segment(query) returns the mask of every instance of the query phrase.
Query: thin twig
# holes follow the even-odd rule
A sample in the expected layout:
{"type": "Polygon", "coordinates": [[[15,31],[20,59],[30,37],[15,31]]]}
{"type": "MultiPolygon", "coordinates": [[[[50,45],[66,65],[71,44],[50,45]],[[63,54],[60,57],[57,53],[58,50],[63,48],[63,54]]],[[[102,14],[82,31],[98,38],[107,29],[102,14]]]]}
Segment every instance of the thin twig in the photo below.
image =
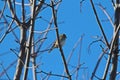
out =
{"type": "MultiPolygon", "coordinates": [[[[76,71],[77,73],[78,71],[81,67],[81,66],[85,64],[86,63],[81,63],[83,64],[80,64],[76,66],[71,66],[74,68],[71,72],[71,75],[75,75],[76,71]]],[[[75,79],[78,80],[78,78],[75,79]]],[[[85,68],[87,68],[86,66],[85,68]]]]}
{"type": "Polygon", "coordinates": [[[113,28],[115,27],[112,20],[110,16],[107,12],[100,3],[99,5],[98,3],[98,5],[100,8],[104,13],[107,17],[111,24],[113,28]]]}
{"type": "Polygon", "coordinates": [[[12,33],[14,36],[16,40],[15,41],[20,44],[19,38],[18,37],[14,31],[12,31],[12,33]]]}
{"type": "Polygon", "coordinates": [[[115,3],[114,0],[111,0],[112,2],[113,7],[115,7],[115,3]]]}
{"type": "Polygon", "coordinates": [[[50,72],[49,73],[42,71],[38,72],[35,73],[43,73],[47,75],[55,76],[60,77],[68,78],[69,77],[57,74],[54,74],[50,72]]]}
{"type": "Polygon", "coordinates": [[[5,3],[3,8],[0,12],[0,20],[2,16],[3,16],[6,6],[7,1],[5,0],[5,3]]]}
{"type": "Polygon", "coordinates": [[[12,25],[14,21],[13,19],[10,24],[9,23],[8,28],[0,40],[0,44],[1,43],[9,32],[9,30],[10,30],[12,25]]]}
{"type": "MultiPolygon", "coordinates": [[[[56,30],[56,28],[51,28],[50,30],[50,27],[45,30],[43,31],[32,31],[37,34],[41,34],[54,30],[56,30]]],[[[30,31],[29,30],[29,32],[30,32],[30,31]]]]}
{"type": "Polygon", "coordinates": [[[2,64],[0,64],[2,68],[8,79],[9,80],[11,80],[7,72],[7,71],[2,64]]]}
{"type": "Polygon", "coordinates": [[[102,41],[102,37],[100,38],[99,38],[96,40],[91,42],[88,47],[88,53],[90,53],[90,49],[92,45],[98,42],[103,42],[101,43],[105,44],[103,40],[102,41]]]}
{"type": "Polygon", "coordinates": [[[94,77],[97,70],[99,66],[100,62],[104,55],[108,50],[108,48],[106,48],[100,55],[99,57],[96,65],[93,72],[92,71],[92,75],[90,79],[91,80],[93,80],[93,76],[94,77]]]}
{"type": "Polygon", "coordinates": [[[95,8],[94,5],[94,4],[92,0],[90,0],[94,13],[98,24],[104,38],[106,44],[109,49],[110,49],[110,46],[106,36],[103,29],[99,19],[95,8]]]}
{"type": "MultiPolygon", "coordinates": [[[[5,74],[7,70],[11,68],[17,61],[17,60],[13,61],[7,68],[3,69],[4,70],[0,73],[0,77],[1,77],[5,74]]],[[[2,67],[2,64],[1,65],[2,67]]],[[[10,80],[11,80],[11,79],[10,78],[10,80]]]]}
{"type": "Polygon", "coordinates": [[[81,61],[81,56],[82,52],[81,54],[82,48],[83,39],[84,33],[81,37],[80,45],[79,49],[78,58],[78,62],[77,66],[78,66],[76,69],[76,80],[78,80],[79,73],[80,67],[79,65],[82,65],[79,63],[81,63],[80,59],[81,61]]]}
{"type": "MultiPolygon", "coordinates": [[[[22,3],[15,1],[15,4],[21,6],[22,4],[22,3]]],[[[31,4],[26,4],[26,3],[23,5],[27,6],[31,6],[31,4]]]]}
{"type": "Polygon", "coordinates": [[[17,53],[14,49],[10,49],[20,60],[23,65],[24,65],[24,63],[21,59],[17,53]]]}
{"type": "Polygon", "coordinates": [[[85,0],[81,0],[80,3],[80,13],[82,10],[82,5],[85,0]]]}
{"type": "MultiPolygon", "coordinates": [[[[46,38],[49,31],[52,25],[53,21],[53,17],[51,17],[50,21],[46,30],[43,36],[43,38],[46,38]]],[[[41,40],[41,43],[38,47],[36,51],[36,53],[47,51],[49,50],[49,49],[41,51],[40,52],[40,48],[41,48],[43,44],[46,39],[42,39],[44,40],[41,40]]],[[[43,32],[44,32],[44,31],[43,30],[43,32]]],[[[38,39],[39,39],[39,38],[38,37],[38,39]]]]}

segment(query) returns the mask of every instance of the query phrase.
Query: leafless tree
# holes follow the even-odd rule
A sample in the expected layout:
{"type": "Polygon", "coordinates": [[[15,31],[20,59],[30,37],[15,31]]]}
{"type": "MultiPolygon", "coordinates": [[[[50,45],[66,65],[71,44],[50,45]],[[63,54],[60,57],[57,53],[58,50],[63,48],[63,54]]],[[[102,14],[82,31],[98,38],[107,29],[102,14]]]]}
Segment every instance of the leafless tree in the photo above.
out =
{"type": "Polygon", "coordinates": [[[30,69],[32,69],[32,72],[33,76],[31,80],[42,80],[46,79],[47,80],[52,76],[60,77],[64,79],[65,78],[69,80],[75,79],[73,77],[75,74],[76,80],[79,80],[78,76],[79,76],[78,72],[83,64],[80,63],[80,59],[81,53],[83,34],[80,38],[74,47],[72,51],[67,60],[64,54],[64,52],[60,44],[59,35],[60,34],[59,31],[57,13],[59,6],[60,3],[61,5],[62,0],[51,0],[48,2],[44,0],[20,0],[19,2],[15,0],[5,0],[1,2],[4,3],[3,7],[0,12],[0,19],[1,19],[0,23],[3,27],[0,28],[1,33],[2,37],[0,39],[0,43],[3,43],[6,38],[8,34],[12,36],[15,40],[14,42],[18,45],[16,48],[9,48],[9,52],[7,52],[7,54],[11,54],[11,53],[17,57],[17,60],[12,61],[14,62],[9,63],[9,65],[6,69],[4,66],[4,63],[1,62],[2,73],[1,71],[0,76],[1,78],[5,73],[6,75],[8,80],[14,79],[15,80],[26,80],[30,78],[29,73],[30,69]],[[45,63],[43,63],[39,60],[37,60],[38,58],[40,59],[42,55],[48,51],[50,49],[48,48],[47,47],[48,45],[44,46],[47,48],[41,48],[43,47],[46,40],[48,39],[47,36],[50,31],[55,31],[56,33],[56,37],[58,41],[59,45],[59,50],[60,54],[63,64],[64,67],[63,74],[56,74],[51,72],[53,71],[45,71],[39,68],[40,67],[45,63]],[[78,64],[75,66],[71,65],[74,68],[70,69],[68,68],[70,65],[71,55],[72,57],[74,50],[79,46],[80,46],[78,54],[78,60],[77,58],[78,64]],[[15,71],[14,73],[14,77],[11,77],[7,71],[12,67],[14,66],[15,63],[16,65],[15,71]],[[44,18],[47,14],[43,14],[41,13],[48,10],[52,12],[48,13],[48,15],[52,17],[50,18],[44,18]],[[38,30],[42,28],[42,26],[44,26],[45,29],[42,31],[38,30]],[[50,27],[54,25],[54,29],[50,27]],[[41,25],[43,23],[45,23],[45,25],[41,25]],[[46,28],[46,24],[48,25],[46,28]],[[43,75],[45,76],[40,76],[43,75]]]}

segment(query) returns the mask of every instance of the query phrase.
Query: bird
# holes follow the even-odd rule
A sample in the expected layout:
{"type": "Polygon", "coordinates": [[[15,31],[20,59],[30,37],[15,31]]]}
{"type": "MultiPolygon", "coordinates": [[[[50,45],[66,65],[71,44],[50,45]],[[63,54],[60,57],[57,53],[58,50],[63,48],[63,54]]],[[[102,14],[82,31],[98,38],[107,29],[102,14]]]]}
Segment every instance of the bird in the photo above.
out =
{"type": "MultiPolygon", "coordinates": [[[[61,34],[60,36],[59,34],[60,45],[63,46],[65,42],[67,37],[66,36],[65,34],[61,34]]],[[[59,47],[58,42],[58,40],[56,39],[53,44],[51,48],[49,49],[48,53],[49,53],[54,49],[59,47]]]]}

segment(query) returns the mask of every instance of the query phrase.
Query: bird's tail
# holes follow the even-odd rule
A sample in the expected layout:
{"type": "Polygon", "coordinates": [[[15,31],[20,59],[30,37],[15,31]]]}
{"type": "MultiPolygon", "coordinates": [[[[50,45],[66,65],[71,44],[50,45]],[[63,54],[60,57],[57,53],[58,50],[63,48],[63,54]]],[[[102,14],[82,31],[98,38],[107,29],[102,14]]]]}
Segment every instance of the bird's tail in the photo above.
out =
{"type": "Polygon", "coordinates": [[[54,48],[56,48],[54,43],[53,45],[48,51],[49,54],[54,48]]]}

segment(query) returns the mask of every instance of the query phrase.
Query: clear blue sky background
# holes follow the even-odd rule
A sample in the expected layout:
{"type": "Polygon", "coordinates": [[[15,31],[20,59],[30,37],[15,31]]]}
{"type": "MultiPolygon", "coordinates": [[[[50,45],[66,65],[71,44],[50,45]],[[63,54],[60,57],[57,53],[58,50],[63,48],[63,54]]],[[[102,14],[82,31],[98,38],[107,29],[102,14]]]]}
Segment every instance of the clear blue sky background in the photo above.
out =
{"type": "MultiPolygon", "coordinates": [[[[67,35],[67,39],[65,44],[63,48],[65,55],[65,56],[67,60],[68,56],[74,45],[78,40],[81,36],[83,34],[84,34],[82,46],[81,58],[80,60],[81,64],[84,63],[85,63],[79,71],[79,80],[88,80],[88,78],[84,78],[85,74],[90,78],[92,72],[96,64],[98,58],[102,50],[101,49],[99,45],[102,43],[95,43],[95,44],[91,46],[91,53],[88,53],[88,47],[90,43],[97,39],[93,39],[92,36],[97,36],[95,35],[102,36],[96,21],[91,5],[89,0],[85,0],[82,5],[82,7],[80,7],[80,0],[63,0],[58,10],[58,22],[64,22],[60,24],[58,24],[59,30],[60,33],[64,33],[67,35]],[[87,69],[82,69],[85,67],[87,67],[87,69]]],[[[40,65],[38,70],[43,70],[46,72],[50,72],[60,74],[63,72],[63,65],[61,57],[58,49],[55,49],[49,54],[46,52],[38,57],[37,60],[37,62],[41,62],[42,66],[41,67],[40,65]]],[[[10,52],[6,54],[1,56],[0,57],[0,62],[4,64],[2,65],[6,68],[12,62],[16,59],[17,59],[16,55],[11,52],[10,49],[11,48],[13,49],[17,47],[18,49],[19,45],[15,43],[15,39],[14,36],[10,35],[13,33],[10,33],[0,45],[0,54],[2,54],[5,52],[10,52]]],[[[108,0],[98,0],[94,2],[98,13],[99,13],[99,17],[101,21],[103,20],[107,20],[107,18],[100,8],[96,5],[99,3],[101,3],[106,9],[114,21],[114,14],[111,2],[108,0]]],[[[109,21],[103,21],[102,24],[106,34],[109,41],[112,37],[113,28],[112,27],[109,21]]],[[[45,48],[53,42],[56,38],[55,31],[53,30],[54,31],[50,31],[47,37],[47,39],[43,46],[41,50],[45,49],[45,48]]],[[[46,29],[47,25],[47,23],[41,19],[38,19],[36,23],[36,30],[37,30],[41,31],[46,29]]],[[[75,66],[77,65],[77,59],[78,55],[79,47],[77,47],[71,60],[70,64],[71,64],[75,66]]],[[[40,15],[41,16],[43,16],[43,18],[49,20],[51,17],[51,8],[46,9],[48,10],[43,11],[40,15]]],[[[97,76],[102,77],[103,72],[106,61],[104,57],[97,73],[97,76]]],[[[8,70],[8,74],[9,74],[11,78],[13,78],[16,66],[14,65],[13,67],[8,70]]],[[[60,78],[55,77],[51,77],[50,80],[59,80],[60,78]]],[[[15,31],[19,39],[19,29],[16,29],[15,31]]],[[[4,14],[10,15],[8,10],[4,11],[8,13],[6,13],[4,14]]],[[[1,79],[6,79],[6,77],[5,75],[0,78],[1,79]]],[[[0,38],[2,34],[2,32],[1,31],[0,34],[0,38]]],[[[2,69],[0,66],[0,71],[1,73],[2,69]]],[[[3,8],[3,6],[1,5],[0,7],[1,8],[3,8]]],[[[2,3],[0,0],[0,5],[2,3]]],[[[31,75],[33,74],[31,73],[28,74],[31,75]]],[[[40,76],[38,73],[38,77],[40,76]]],[[[30,80],[30,76],[28,77],[30,80]]],[[[68,68],[72,69],[71,67],[68,68]]],[[[1,27],[3,26],[1,25],[0,25],[1,27]]],[[[106,45],[102,46],[105,47],[105,46],[106,45]]],[[[54,27],[53,25],[52,28],[54,27]]]]}

